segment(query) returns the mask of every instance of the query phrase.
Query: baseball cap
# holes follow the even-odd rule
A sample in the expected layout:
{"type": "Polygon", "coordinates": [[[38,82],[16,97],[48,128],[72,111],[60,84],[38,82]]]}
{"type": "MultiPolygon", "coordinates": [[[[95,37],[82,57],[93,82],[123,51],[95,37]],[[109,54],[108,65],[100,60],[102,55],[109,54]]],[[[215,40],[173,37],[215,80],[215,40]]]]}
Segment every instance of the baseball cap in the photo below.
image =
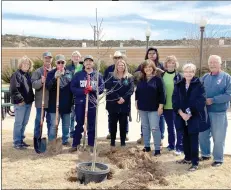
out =
{"type": "Polygon", "coordinates": [[[84,61],[88,59],[92,59],[90,60],[94,61],[93,56],[89,55],[88,55],[84,57],[84,61]]]}
{"type": "Polygon", "coordinates": [[[65,61],[66,63],[65,56],[61,54],[57,54],[59,55],[56,55],[56,61],[65,61]]]}
{"type": "Polygon", "coordinates": [[[52,59],[52,55],[51,52],[44,52],[43,55],[43,57],[51,57],[52,59]]]}

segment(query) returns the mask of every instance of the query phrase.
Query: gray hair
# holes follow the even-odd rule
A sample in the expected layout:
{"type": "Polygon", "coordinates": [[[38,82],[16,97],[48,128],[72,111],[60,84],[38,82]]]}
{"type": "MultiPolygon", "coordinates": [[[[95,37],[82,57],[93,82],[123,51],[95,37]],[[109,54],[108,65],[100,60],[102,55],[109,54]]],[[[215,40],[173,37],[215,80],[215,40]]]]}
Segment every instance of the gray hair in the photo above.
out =
{"type": "Polygon", "coordinates": [[[188,68],[193,71],[194,71],[195,74],[196,72],[196,65],[195,65],[192,63],[185,63],[187,64],[183,65],[182,70],[183,71],[188,68]]]}
{"type": "Polygon", "coordinates": [[[217,55],[210,55],[208,59],[208,65],[210,62],[211,58],[213,58],[217,59],[218,62],[221,66],[222,62],[221,57],[217,55]]]}

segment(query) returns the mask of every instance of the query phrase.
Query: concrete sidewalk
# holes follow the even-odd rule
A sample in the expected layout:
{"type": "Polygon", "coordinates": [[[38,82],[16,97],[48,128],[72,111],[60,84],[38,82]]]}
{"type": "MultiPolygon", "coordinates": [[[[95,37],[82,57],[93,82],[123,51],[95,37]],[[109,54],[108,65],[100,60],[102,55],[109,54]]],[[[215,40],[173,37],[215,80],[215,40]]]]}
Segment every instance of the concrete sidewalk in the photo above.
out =
{"type": "MultiPolygon", "coordinates": [[[[100,105],[99,111],[98,128],[98,137],[105,137],[108,133],[108,116],[107,112],[105,108],[106,103],[104,99],[100,105]]],[[[129,141],[135,141],[139,138],[140,138],[141,129],[140,127],[141,123],[136,123],[137,113],[134,102],[135,98],[133,94],[132,99],[132,122],[129,123],[129,141]]],[[[228,115],[228,120],[229,126],[228,126],[226,139],[225,146],[225,154],[227,154],[231,155],[231,113],[229,110],[228,115]]],[[[25,133],[29,133],[33,134],[34,127],[34,123],[36,111],[34,105],[35,104],[33,104],[29,121],[28,125],[27,125],[25,133]]],[[[3,122],[2,120],[2,129],[6,130],[10,130],[13,131],[14,119],[15,118],[8,115],[7,116],[3,122]]],[[[168,133],[167,132],[167,125],[165,125],[166,127],[165,133],[164,146],[167,146],[168,133]]],[[[47,131],[46,128],[46,124],[44,123],[43,135],[46,136],[47,131]]],[[[61,126],[60,124],[59,126],[59,130],[58,135],[60,136],[62,135],[61,126]]],[[[117,135],[119,138],[119,129],[118,127],[117,135]]]]}

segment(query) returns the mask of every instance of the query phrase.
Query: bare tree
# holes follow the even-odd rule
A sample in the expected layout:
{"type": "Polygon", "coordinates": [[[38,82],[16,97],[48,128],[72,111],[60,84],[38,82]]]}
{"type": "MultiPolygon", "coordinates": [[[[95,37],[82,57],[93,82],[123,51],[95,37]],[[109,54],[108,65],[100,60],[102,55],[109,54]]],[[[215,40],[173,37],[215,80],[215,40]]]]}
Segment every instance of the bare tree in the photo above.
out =
{"type": "MultiPolygon", "coordinates": [[[[220,47],[219,42],[219,40],[223,38],[224,39],[229,36],[230,36],[230,31],[226,30],[222,25],[207,25],[205,28],[203,42],[203,48],[202,53],[203,53],[202,72],[203,70],[203,65],[205,70],[207,67],[205,63],[207,63],[208,58],[215,49],[218,55],[222,49],[218,48],[220,47]]],[[[190,53],[191,60],[194,64],[199,65],[200,51],[200,28],[198,24],[192,24],[186,31],[186,37],[185,35],[184,45],[189,46],[187,47],[192,48],[194,49],[190,53]]]]}
{"type": "MultiPolygon", "coordinates": [[[[113,76],[111,76],[107,78],[102,85],[97,88],[96,95],[97,95],[95,99],[95,97],[91,95],[89,96],[89,100],[93,105],[96,109],[95,129],[95,134],[94,145],[93,154],[92,165],[91,170],[94,171],[95,169],[96,158],[97,144],[97,137],[98,119],[98,115],[99,105],[105,102],[106,101],[102,101],[105,97],[113,92],[117,91],[121,88],[123,87],[123,85],[119,86],[121,87],[119,88],[115,90],[118,84],[115,84],[111,89],[104,93],[100,95],[99,94],[99,90],[103,88],[104,88],[105,83],[113,76]]],[[[97,54],[97,73],[95,77],[96,77],[96,85],[100,84],[99,83],[99,74],[101,63],[101,58],[106,56],[107,55],[109,50],[112,47],[108,47],[105,52],[102,52],[100,51],[101,41],[103,38],[104,37],[102,25],[103,21],[103,18],[99,24],[97,12],[97,7],[96,9],[96,31],[95,29],[96,34],[97,54]]],[[[106,100],[109,101],[116,101],[114,100],[106,100]]]]}

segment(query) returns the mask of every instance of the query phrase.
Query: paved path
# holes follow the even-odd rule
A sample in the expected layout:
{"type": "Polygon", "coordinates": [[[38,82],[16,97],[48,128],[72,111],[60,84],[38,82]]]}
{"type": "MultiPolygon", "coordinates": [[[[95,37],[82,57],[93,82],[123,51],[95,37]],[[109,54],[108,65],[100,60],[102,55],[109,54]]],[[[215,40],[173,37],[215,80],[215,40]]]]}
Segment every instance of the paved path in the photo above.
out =
{"type": "MultiPolygon", "coordinates": [[[[105,102],[101,102],[99,110],[98,131],[98,137],[105,137],[108,133],[108,126],[107,122],[108,116],[107,112],[105,108],[105,102]]],[[[134,105],[134,94],[132,97],[132,122],[129,123],[129,137],[130,141],[136,141],[139,137],[140,139],[140,123],[136,123],[137,112],[134,105]]],[[[231,112],[228,112],[228,118],[229,126],[227,132],[226,140],[225,153],[231,155],[231,112]]],[[[35,115],[36,113],[35,109],[34,104],[33,104],[29,121],[28,125],[27,125],[25,133],[32,133],[33,135],[34,123],[35,115]]],[[[3,122],[2,123],[2,128],[4,129],[13,130],[14,118],[15,117],[7,116],[3,122]]],[[[166,129],[164,142],[164,146],[167,146],[167,129],[166,129]]],[[[59,131],[58,133],[61,137],[61,127],[59,124],[59,131]]],[[[43,132],[45,136],[46,134],[46,130],[44,128],[43,132]]],[[[117,135],[119,138],[119,132],[118,130],[117,135]]],[[[44,127],[46,126],[45,124],[44,127]]]]}

